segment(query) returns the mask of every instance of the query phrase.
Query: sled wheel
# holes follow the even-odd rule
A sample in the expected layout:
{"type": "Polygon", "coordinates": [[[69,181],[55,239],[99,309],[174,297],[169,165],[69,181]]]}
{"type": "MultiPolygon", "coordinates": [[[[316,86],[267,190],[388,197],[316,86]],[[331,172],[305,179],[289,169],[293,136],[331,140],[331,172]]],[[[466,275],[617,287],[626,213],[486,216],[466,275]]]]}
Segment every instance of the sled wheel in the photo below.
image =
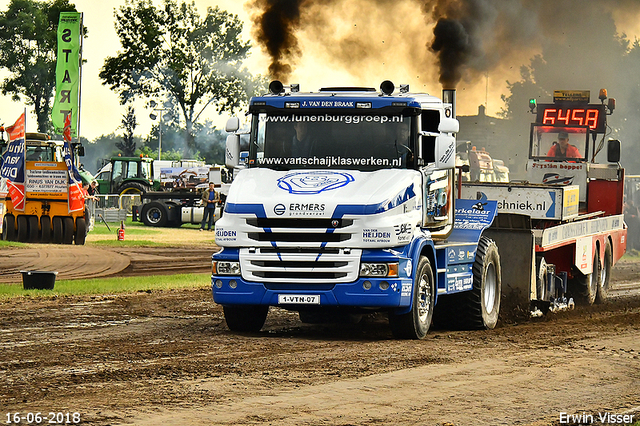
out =
{"type": "Polygon", "coordinates": [[[607,241],[605,247],[603,262],[600,272],[598,282],[598,287],[596,297],[596,303],[603,303],[607,299],[609,290],[610,282],[610,275],[612,264],[612,249],[610,244],[608,240],[607,241]]]}
{"type": "Polygon", "coordinates": [[[63,244],[73,244],[74,232],[74,223],[73,218],[69,217],[64,217],[63,220],[63,244]]]}
{"type": "Polygon", "coordinates": [[[28,216],[27,220],[28,222],[28,242],[32,243],[36,243],[39,242],[39,228],[38,217],[36,216],[28,216]]]}
{"type": "Polygon", "coordinates": [[[41,242],[44,243],[50,243],[51,239],[51,218],[48,216],[43,216],[40,218],[41,234],[41,242]]]}
{"type": "Polygon", "coordinates": [[[230,330],[236,332],[258,332],[263,326],[267,316],[269,308],[268,306],[256,305],[224,305],[223,310],[226,323],[230,330]]]}
{"type": "Polygon", "coordinates": [[[17,237],[15,216],[11,214],[4,215],[2,234],[3,240],[8,241],[15,241],[17,237]]]}
{"type": "Polygon", "coordinates": [[[577,303],[584,305],[592,305],[595,301],[598,289],[598,282],[600,271],[599,254],[597,249],[594,254],[593,265],[593,272],[588,274],[583,274],[578,270],[575,277],[569,281],[568,286],[577,303]]]}
{"type": "Polygon", "coordinates": [[[80,217],[76,219],[76,227],[74,239],[76,245],[84,245],[86,238],[87,232],[87,228],[85,219],[82,217],[80,217]]]}
{"type": "Polygon", "coordinates": [[[52,242],[56,244],[61,244],[63,241],[63,225],[62,218],[60,217],[54,217],[52,220],[52,242]]]}
{"type": "Polygon", "coordinates": [[[404,314],[397,315],[392,313],[389,314],[389,323],[394,337],[406,339],[421,339],[425,337],[431,324],[435,303],[436,288],[431,263],[427,257],[421,257],[417,266],[413,290],[413,298],[411,311],[404,314]]]}
{"type": "Polygon", "coordinates": [[[17,218],[17,240],[20,242],[25,242],[27,241],[28,233],[28,222],[27,217],[23,215],[19,215],[17,218]]]}

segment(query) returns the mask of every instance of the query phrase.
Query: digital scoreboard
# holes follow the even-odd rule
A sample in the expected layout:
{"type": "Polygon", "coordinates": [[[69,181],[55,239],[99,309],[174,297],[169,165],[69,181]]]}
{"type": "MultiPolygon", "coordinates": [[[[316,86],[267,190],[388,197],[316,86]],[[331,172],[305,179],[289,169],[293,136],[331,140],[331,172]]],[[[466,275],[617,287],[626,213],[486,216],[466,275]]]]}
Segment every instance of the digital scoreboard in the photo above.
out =
{"type": "Polygon", "coordinates": [[[591,131],[604,134],[606,126],[606,106],[599,104],[586,104],[578,105],[567,103],[563,105],[562,103],[557,103],[553,104],[537,104],[537,123],[544,125],[565,127],[588,126],[591,131]]]}

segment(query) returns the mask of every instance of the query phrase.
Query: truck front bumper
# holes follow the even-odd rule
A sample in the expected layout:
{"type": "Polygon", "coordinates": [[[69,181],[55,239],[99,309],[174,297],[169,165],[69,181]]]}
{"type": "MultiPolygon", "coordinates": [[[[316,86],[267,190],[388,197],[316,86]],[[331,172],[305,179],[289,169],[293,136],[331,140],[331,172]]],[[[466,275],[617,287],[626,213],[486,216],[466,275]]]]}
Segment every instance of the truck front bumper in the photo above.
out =
{"type": "Polygon", "coordinates": [[[411,301],[412,282],[410,278],[359,278],[355,282],[347,283],[302,285],[290,284],[277,284],[250,282],[244,280],[239,276],[220,276],[212,275],[212,288],[213,298],[216,303],[227,305],[265,305],[287,307],[291,308],[296,305],[339,306],[351,306],[377,308],[394,308],[410,306],[411,301]]]}

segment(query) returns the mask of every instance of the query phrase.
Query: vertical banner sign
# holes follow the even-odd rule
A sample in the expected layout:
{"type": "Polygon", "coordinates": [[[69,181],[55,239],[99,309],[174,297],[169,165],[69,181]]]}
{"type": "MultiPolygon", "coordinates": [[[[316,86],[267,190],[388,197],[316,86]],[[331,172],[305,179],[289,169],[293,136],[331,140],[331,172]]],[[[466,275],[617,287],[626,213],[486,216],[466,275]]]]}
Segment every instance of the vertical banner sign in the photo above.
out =
{"type": "Polygon", "coordinates": [[[73,162],[73,157],[71,147],[71,119],[72,115],[70,111],[65,118],[65,124],[63,133],[64,137],[64,143],[63,147],[64,159],[67,166],[69,178],[69,194],[68,203],[69,213],[76,211],[84,211],[84,194],[81,185],[81,179],[78,171],[73,162]]]}
{"type": "Polygon", "coordinates": [[[52,110],[52,122],[57,133],[63,133],[65,119],[68,113],[72,113],[71,135],[77,136],[77,131],[80,75],[81,17],[81,12],[61,12],[58,29],[58,45],[56,69],[56,93],[52,110]]]}
{"type": "Polygon", "coordinates": [[[25,146],[26,110],[12,126],[5,128],[9,136],[9,144],[3,158],[2,166],[0,172],[0,176],[6,180],[8,191],[10,195],[14,210],[19,211],[24,211],[25,207],[25,146]]]}

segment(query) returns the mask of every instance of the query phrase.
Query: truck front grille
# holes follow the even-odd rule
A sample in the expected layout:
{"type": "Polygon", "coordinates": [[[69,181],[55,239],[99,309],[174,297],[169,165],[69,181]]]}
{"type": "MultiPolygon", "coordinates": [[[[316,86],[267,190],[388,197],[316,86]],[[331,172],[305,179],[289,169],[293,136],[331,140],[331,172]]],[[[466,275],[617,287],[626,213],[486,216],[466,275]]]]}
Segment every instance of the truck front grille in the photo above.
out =
{"type": "Polygon", "coordinates": [[[245,223],[254,229],[247,233],[247,237],[251,240],[258,242],[268,242],[275,246],[289,246],[307,243],[315,245],[317,247],[322,246],[327,243],[343,243],[351,239],[352,235],[349,229],[353,223],[353,219],[330,219],[326,218],[308,219],[284,218],[248,218],[245,223]]]}
{"type": "Polygon", "coordinates": [[[280,251],[273,248],[244,248],[240,250],[241,275],[245,280],[250,281],[277,283],[304,284],[324,284],[356,281],[358,275],[361,250],[351,249],[324,250],[318,249],[314,251],[308,249],[302,250],[284,249],[280,251]]]}

